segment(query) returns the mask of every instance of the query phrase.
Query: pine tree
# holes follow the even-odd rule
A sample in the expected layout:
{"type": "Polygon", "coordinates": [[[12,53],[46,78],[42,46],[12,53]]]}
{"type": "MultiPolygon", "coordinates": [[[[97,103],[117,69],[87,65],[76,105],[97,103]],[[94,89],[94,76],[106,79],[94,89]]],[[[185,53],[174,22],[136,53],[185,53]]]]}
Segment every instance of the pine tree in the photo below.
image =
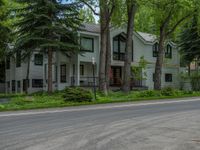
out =
{"type": "Polygon", "coordinates": [[[52,93],[52,63],[53,55],[54,51],[60,51],[68,54],[68,55],[76,53],[79,51],[78,36],[77,31],[80,26],[81,21],[79,18],[79,5],[76,3],[68,3],[64,4],[61,0],[60,1],[54,0],[16,0],[24,6],[16,10],[18,18],[21,18],[16,25],[18,29],[16,33],[18,36],[16,44],[17,49],[21,48],[23,50],[24,54],[28,54],[28,57],[36,48],[40,48],[41,52],[46,52],[48,55],[48,94],[52,93]]]}
{"type": "MultiPolygon", "coordinates": [[[[198,17],[196,13],[189,22],[185,24],[185,25],[179,37],[180,37],[179,48],[180,46],[180,51],[182,56],[182,60],[184,63],[184,64],[188,65],[188,69],[190,67],[190,63],[194,60],[199,60],[200,58],[200,39],[198,23],[198,17]]],[[[189,72],[188,70],[189,74],[190,74],[190,69],[189,72]]]]}

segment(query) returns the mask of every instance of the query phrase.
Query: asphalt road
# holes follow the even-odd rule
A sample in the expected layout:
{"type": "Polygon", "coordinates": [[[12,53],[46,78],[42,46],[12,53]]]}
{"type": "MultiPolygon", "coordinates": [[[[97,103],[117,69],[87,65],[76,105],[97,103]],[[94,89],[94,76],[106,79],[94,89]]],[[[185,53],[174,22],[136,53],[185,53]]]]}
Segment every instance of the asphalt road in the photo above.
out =
{"type": "Polygon", "coordinates": [[[176,101],[153,102],[132,104],[133,103],[100,105],[96,106],[87,106],[70,108],[54,109],[14,112],[4,112],[0,113],[0,150],[71,150],[200,150],[200,99],[190,99],[192,100],[176,101]]]}

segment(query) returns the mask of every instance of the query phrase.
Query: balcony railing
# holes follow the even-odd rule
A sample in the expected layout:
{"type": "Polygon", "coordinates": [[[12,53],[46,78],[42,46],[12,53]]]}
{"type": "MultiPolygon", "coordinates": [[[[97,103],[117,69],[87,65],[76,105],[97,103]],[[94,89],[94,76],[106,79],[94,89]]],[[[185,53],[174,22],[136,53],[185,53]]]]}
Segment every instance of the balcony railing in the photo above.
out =
{"type": "Polygon", "coordinates": [[[118,53],[114,52],[113,55],[113,60],[117,60],[124,61],[125,59],[125,54],[123,53],[118,53]]]}
{"type": "MultiPolygon", "coordinates": [[[[94,86],[93,77],[80,77],[80,86],[85,87],[90,87],[94,86]]],[[[112,78],[114,79],[110,79],[110,86],[117,86],[115,87],[120,86],[118,87],[122,86],[122,79],[120,78],[112,78]]],[[[143,85],[143,81],[141,80],[137,80],[131,79],[131,87],[141,87],[145,86],[143,85]]],[[[72,76],[71,79],[71,86],[76,86],[77,80],[76,82],[77,78],[78,77],[72,76]]],[[[99,84],[99,78],[97,77],[95,77],[95,83],[96,81],[95,85],[98,86],[99,84]]]]}

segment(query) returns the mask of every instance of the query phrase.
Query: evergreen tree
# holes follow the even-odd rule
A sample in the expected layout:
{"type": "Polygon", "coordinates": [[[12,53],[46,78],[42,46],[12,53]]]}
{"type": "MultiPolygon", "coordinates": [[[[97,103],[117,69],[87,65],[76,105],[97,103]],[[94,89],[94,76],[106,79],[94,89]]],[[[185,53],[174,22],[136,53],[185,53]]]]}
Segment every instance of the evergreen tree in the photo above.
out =
{"type": "Polygon", "coordinates": [[[78,36],[77,31],[80,26],[81,21],[79,18],[79,5],[76,3],[65,3],[61,0],[57,1],[58,0],[15,0],[20,3],[24,6],[16,10],[18,18],[21,18],[16,25],[18,29],[16,33],[18,36],[16,44],[17,49],[21,48],[24,54],[28,54],[28,56],[37,48],[41,50],[41,52],[46,52],[48,55],[48,90],[49,94],[52,93],[52,65],[53,53],[56,51],[61,51],[69,55],[79,52],[78,36]]]}
{"type": "MultiPolygon", "coordinates": [[[[194,60],[195,60],[199,61],[200,57],[200,39],[198,23],[198,17],[196,13],[189,22],[185,24],[185,25],[180,35],[180,40],[179,45],[182,58],[183,63],[186,65],[188,65],[188,68],[190,68],[190,63],[194,60]]],[[[190,74],[190,69],[188,70],[189,74],[190,74]]]]}

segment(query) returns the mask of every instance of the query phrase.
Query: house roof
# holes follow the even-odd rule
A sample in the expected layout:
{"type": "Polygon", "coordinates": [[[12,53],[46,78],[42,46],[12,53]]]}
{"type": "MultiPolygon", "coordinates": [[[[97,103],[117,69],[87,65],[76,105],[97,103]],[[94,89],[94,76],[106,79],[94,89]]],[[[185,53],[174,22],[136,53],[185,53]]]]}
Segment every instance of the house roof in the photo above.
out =
{"type": "MultiPolygon", "coordinates": [[[[92,24],[84,23],[82,27],[81,26],[81,30],[88,32],[95,33],[100,33],[100,25],[98,24],[92,24]]],[[[157,40],[157,36],[156,35],[142,32],[135,32],[138,36],[139,34],[139,37],[143,39],[145,42],[149,43],[153,43],[157,40]]]]}
{"type": "Polygon", "coordinates": [[[152,34],[141,32],[135,32],[139,34],[138,35],[142,37],[146,42],[151,42],[152,43],[156,41],[157,40],[157,36],[152,34]]]}
{"type": "Polygon", "coordinates": [[[100,25],[98,24],[92,24],[84,23],[80,28],[81,30],[94,33],[100,33],[100,25]]]}

